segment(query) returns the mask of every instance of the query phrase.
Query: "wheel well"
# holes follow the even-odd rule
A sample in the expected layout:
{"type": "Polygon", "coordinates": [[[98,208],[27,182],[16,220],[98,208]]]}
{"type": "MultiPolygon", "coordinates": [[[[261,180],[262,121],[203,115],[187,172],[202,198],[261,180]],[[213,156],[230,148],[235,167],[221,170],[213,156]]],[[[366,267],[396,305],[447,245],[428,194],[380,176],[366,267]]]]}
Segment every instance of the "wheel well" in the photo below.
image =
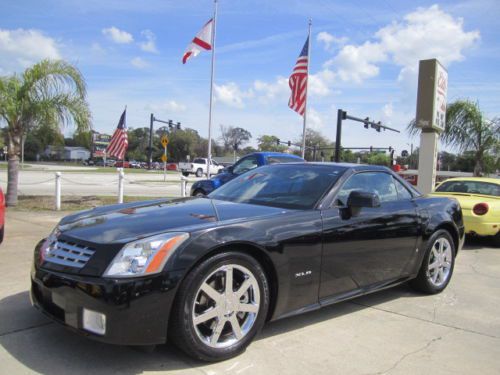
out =
{"type": "Polygon", "coordinates": [[[459,237],[458,232],[455,228],[451,223],[443,223],[437,227],[435,231],[442,229],[442,230],[446,230],[451,236],[453,240],[455,247],[455,256],[458,251],[459,247],[459,237]]]}
{"type": "Polygon", "coordinates": [[[268,255],[256,246],[244,243],[233,243],[222,245],[213,249],[197,261],[186,273],[186,275],[197,265],[210,257],[225,251],[235,251],[242,252],[256,259],[263,268],[269,282],[270,294],[269,309],[266,320],[270,320],[274,312],[277,297],[278,287],[278,283],[276,271],[272,262],[268,255]]]}

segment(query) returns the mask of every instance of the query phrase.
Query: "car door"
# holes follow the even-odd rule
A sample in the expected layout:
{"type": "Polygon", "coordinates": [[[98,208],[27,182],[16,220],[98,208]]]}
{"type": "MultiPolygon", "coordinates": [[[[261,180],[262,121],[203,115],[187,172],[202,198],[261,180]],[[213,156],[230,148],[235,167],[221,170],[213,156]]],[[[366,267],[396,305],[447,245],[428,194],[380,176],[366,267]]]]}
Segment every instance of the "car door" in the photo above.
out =
{"type": "Polygon", "coordinates": [[[358,172],[349,177],[340,189],[331,207],[322,211],[323,223],[323,240],[322,267],[319,299],[331,297],[336,298],[344,294],[355,293],[364,288],[375,287],[379,284],[400,278],[405,272],[405,267],[414,256],[418,230],[417,213],[412,194],[401,185],[406,191],[407,195],[399,194],[396,183],[400,184],[391,174],[381,171],[358,172]],[[380,199],[380,207],[361,208],[357,215],[349,217],[343,214],[349,193],[356,190],[376,193],[380,199]]]}

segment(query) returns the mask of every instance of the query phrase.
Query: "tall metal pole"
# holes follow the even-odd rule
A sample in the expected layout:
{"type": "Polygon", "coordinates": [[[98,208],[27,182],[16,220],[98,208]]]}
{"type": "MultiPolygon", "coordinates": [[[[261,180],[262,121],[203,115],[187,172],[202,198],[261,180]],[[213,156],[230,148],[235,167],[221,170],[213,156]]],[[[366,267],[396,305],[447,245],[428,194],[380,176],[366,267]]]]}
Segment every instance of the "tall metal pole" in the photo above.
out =
{"type": "Polygon", "coordinates": [[[311,49],[311,31],[312,21],[313,20],[309,19],[308,30],[308,57],[307,70],[306,93],[306,99],[304,112],[303,119],[303,128],[302,151],[302,156],[303,160],[305,158],[306,140],[306,135],[307,113],[308,102],[309,90],[308,91],[309,84],[309,72],[311,49]]]}
{"type": "Polygon", "coordinates": [[[338,110],[337,121],[336,137],[335,148],[335,162],[340,162],[341,139],[342,123],[344,116],[344,111],[341,109],[338,110]]]}
{"type": "Polygon", "coordinates": [[[208,138],[207,169],[207,178],[210,179],[210,169],[212,157],[211,149],[212,145],[211,133],[212,121],[213,94],[213,90],[215,70],[215,47],[216,35],[217,13],[217,0],[214,0],[214,10],[213,25],[211,46],[212,46],[211,71],[210,91],[209,114],[208,138]]]}
{"type": "Polygon", "coordinates": [[[150,118],[150,124],[149,141],[148,160],[148,169],[150,170],[152,166],[152,155],[153,135],[153,129],[154,117],[153,113],[151,113],[150,118]]]}

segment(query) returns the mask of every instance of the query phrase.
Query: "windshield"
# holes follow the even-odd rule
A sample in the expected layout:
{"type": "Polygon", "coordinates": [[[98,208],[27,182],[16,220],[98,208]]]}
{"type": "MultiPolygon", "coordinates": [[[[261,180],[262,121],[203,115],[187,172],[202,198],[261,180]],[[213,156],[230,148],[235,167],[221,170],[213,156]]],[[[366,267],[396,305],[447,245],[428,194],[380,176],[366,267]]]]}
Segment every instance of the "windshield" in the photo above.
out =
{"type": "Polygon", "coordinates": [[[332,186],[344,172],[345,168],[329,165],[276,164],[255,169],[240,176],[208,195],[209,198],[241,203],[245,203],[295,209],[311,209],[332,186]]]}
{"type": "Polygon", "coordinates": [[[462,193],[469,194],[477,194],[493,196],[500,197],[500,185],[497,184],[479,181],[457,180],[453,181],[447,181],[441,184],[436,190],[436,192],[462,193]]]}

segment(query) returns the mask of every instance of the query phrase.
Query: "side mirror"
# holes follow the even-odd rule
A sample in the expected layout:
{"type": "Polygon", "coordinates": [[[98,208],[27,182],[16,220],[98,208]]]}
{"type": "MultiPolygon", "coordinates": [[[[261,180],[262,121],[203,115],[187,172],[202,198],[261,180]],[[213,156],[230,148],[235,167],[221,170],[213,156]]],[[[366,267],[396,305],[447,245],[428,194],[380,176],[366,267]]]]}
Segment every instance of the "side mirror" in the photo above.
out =
{"type": "Polygon", "coordinates": [[[368,192],[364,191],[353,191],[349,194],[347,202],[347,206],[351,208],[364,208],[362,207],[371,208],[380,207],[380,200],[379,196],[375,193],[368,192]]]}

